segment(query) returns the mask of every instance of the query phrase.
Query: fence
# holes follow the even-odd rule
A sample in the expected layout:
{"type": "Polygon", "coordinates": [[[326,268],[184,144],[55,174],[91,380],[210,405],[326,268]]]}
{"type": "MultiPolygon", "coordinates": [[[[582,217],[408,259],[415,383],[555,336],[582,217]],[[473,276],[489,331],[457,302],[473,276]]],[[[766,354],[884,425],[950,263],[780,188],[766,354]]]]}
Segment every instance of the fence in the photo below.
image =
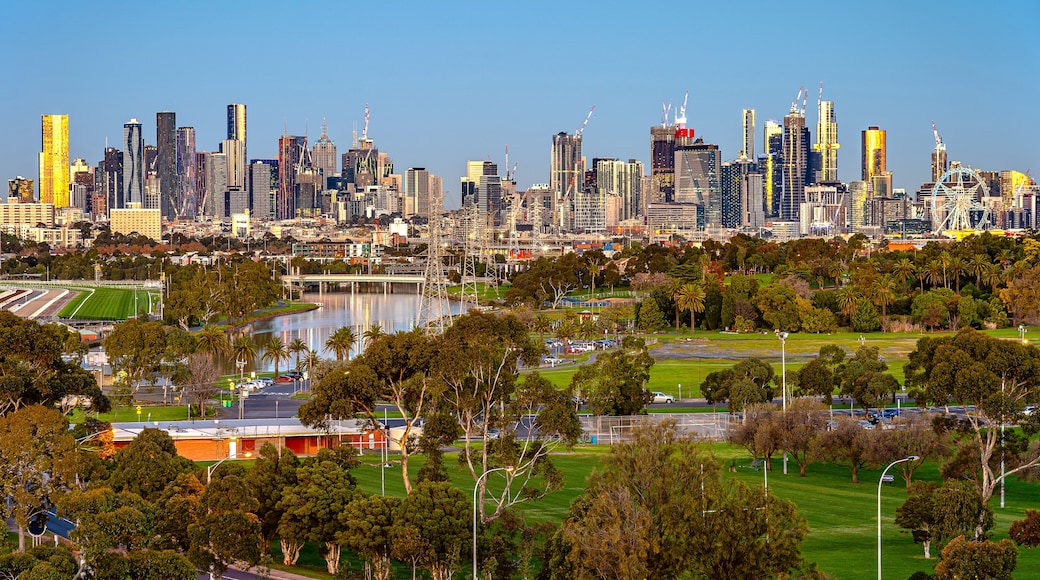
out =
{"type": "Polygon", "coordinates": [[[715,441],[724,440],[728,435],[731,424],[731,415],[727,413],[684,413],[666,414],[656,414],[608,417],[604,416],[583,415],[579,416],[582,426],[584,439],[589,442],[599,444],[610,444],[626,442],[631,439],[633,429],[640,425],[651,424],[659,424],[666,420],[673,420],[677,430],[681,433],[702,439],[715,441]]]}

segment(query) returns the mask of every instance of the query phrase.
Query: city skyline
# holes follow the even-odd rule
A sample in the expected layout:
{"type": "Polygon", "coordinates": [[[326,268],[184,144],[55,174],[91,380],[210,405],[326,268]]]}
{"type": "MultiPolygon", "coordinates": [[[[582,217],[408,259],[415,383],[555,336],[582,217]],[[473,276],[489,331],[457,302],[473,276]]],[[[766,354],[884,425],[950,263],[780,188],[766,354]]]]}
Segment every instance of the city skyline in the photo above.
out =
{"type": "MultiPolygon", "coordinates": [[[[196,150],[216,151],[225,136],[228,102],[249,106],[249,159],[274,159],[282,133],[317,138],[323,118],[341,152],[349,148],[354,122],[360,135],[367,101],[372,110],[369,138],[394,158],[396,174],[417,166],[444,178],[446,207],[459,205],[458,181],[470,160],[491,159],[503,168],[506,143],[522,190],[535,183],[550,183],[551,136],[562,131],[573,134],[593,104],[597,107],[582,138],[585,158],[637,159],[650,169],[649,126],[660,122],[662,99],[679,102],[689,88],[688,124],[705,142],[719,145],[722,161],[735,159],[743,145],[742,109],[756,109],[758,132],[767,120],[781,122],[800,86],[812,92],[822,79],[839,128],[838,178],[846,182],[860,178],[860,133],[872,125],[887,130],[888,166],[895,187],[912,191],[930,179],[934,119],[952,160],[986,170],[1031,169],[1038,154],[1032,139],[1040,117],[1030,105],[1040,94],[1040,81],[1027,72],[1040,43],[1025,27],[1029,18],[1009,18],[1008,12],[1040,13],[1028,2],[1006,3],[1003,11],[986,10],[971,3],[875,4],[869,8],[836,6],[825,12],[807,5],[799,16],[769,5],[697,7],[697,21],[745,19],[744,42],[734,49],[726,31],[703,25],[668,39],[661,29],[680,30],[666,16],[693,9],[678,3],[621,11],[628,4],[488,6],[476,14],[459,6],[412,5],[396,13],[377,58],[351,60],[352,42],[333,42],[317,32],[319,23],[348,16],[344,7],[322,3],[297,8],[267,3],[206,5],[190,2],[160,16],[159,7],[123,3],[85,13],[60,9],[50,25],[59,41],[38,45],[30,27],[16,27],[10,58],[1,64],[9,89],[0,94],[5,130],[0,140],[0,170],[6,178],[37,177],[40,114],[69,114],[69,156],[95,164],[103,158],[105,145],[119,146],[126,118],[143,119],[142,138],[151,145],[157,128],[149,122],[159,111],[174,111],[179,125],[196,128],[196,150]],[[314,29],[308,51],[335,50],[352,69],[321,78],[319,91],[300,92],[292,100],[276,89],[277,76],[248,73],[255,69],[284,70],[292,56],[267,49],[281,29],[314,29]],[[98,62],[108,49],[86,30],[122,30],[125,23],[129,43],[141,45],[118,64],[141,74],[97,74],[90,66],[72,67],[64,74],[66,90],[51,90],[41,75],[53,62],[98,62]],[[242,17],[253,32],[235,47],[242,52],[242,74],[227,74],[206,46],[225,18],[242,17]],[[822,12],[831,14],[831,25],[846,32],[833,51],[812,51],[808,42],[790,47],[790,57],[777,53],[784,26],[810,31],[822,12]],[[937,11],[953,11],[977,23],[984,36],[969,44],[952,39],[941,46],[944,58],[937,60],[931,30],[937,11]],[[170,56],[193,63],[184,73],[162,77],[156,62],[164,53],[148,44],[166,27],[199,41],[170,56]],[[727,58],[651,67],[688,42],[713,46],[727,58]],[[443,37],[433,25],[439,22],[474,26],[466,44],[443,37]],[[950,90],[935,62],[949,62],[960,78],[980,78],[950,90]],[[570,50],[576,65],[568,72],[555,65],[556,51],[570,50]],[[575,25],[548,26],[543,19],[549,14],[575,25]],[[890,41],[882,41],[869,22],[883,26],[890,41]],[[742,59],[755,59],[756,68],[731,66],[742,59]],[[472,78],[477,69],[492,71],[489,80],[472,78]],[[610,64],[615,75],[598,74],[599,67],[610,64]],[[406,77],[419,83],[389,82],[406,77]]],[[[350,12],[350,20],[363,23],[387,18],[385,12],[366,5],[350,12]]],[[[0,8],[8,21],[31,20],[32,5],[21,3],[0,8]]],[[[816,143],[816,107],[809,106],[805,120],[816,143]]]]}

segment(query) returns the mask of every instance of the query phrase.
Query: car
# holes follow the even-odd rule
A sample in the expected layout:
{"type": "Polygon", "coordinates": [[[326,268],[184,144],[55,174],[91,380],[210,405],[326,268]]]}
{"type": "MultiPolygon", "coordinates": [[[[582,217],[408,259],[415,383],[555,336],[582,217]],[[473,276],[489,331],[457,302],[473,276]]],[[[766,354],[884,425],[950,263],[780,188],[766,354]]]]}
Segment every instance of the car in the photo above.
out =
{"type": "Polygon", "coordinates": [[[297,370],[291,370],[287,372],[286,373],[287,376],[294,380],[298,380],[302,378],[303,377],[303,373],[297,370]]]}
{"type": "Polygon", "coordinates": [[[284,375],[283,375],[276,378],[274,382],[281,383],[290,383],[294,381],[291,377],[284,375]]]}
{"type": "Polygon", "coordinates": [[[587,399],[584,397],[580,395],[572,395],[571,399],[574,404],[579,405],[583,405],[587,404],[587,399]]]}
{"type": "Polygon", "coordinates": [[[498,440],[501,433],[499,429],[492,428],[487,430],[486,440],[498,440]]]}
{"type": "Polygon", "coordinates": [[[263,377],[265,378],[260,378],[256,379],[256,382],[261,383],[261,388],[266,386],[270,386],[274,381],[273,379],[268,377],[263,377]]]}
{"type": "Polygon", "coordinates": [[[1029,416],[1033,415],[1034,412],[1036,407],[1035,405],[1029,405],[1025,407],[1024,412],[1023,410],[1024,415],[1029,416]]]}
{"type": "Polygon", "coordinates": [[[901,414],[901,409],[884,409],[882,413],[882,418],[888,419],[896,417],[901,414]]]}
{"type": "Polygon", "coordinates": [[[675,399],[671,396],[661,392],[651,392],[653,398],[651,403],[673,403],[675,399]]]}

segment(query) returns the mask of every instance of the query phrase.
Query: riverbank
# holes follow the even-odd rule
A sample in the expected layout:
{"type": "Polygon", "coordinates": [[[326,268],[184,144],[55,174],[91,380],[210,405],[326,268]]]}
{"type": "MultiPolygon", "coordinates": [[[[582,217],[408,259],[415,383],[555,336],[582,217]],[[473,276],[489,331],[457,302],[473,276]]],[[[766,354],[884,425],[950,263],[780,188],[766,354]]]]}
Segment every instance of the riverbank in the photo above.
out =
{"type": "Polygon", "coordinates": [[[269,309],[259,311],[254,313],[242,321],[232,326],[224,325],[218,325],[218,327],[230,332],[241,330],[258,322],[268,321],[281,316],[288,315],[292,315],[315,310],[321,307],[319,303],[297,302],[283,302],[279,301],[279,306],[269,309]]]}

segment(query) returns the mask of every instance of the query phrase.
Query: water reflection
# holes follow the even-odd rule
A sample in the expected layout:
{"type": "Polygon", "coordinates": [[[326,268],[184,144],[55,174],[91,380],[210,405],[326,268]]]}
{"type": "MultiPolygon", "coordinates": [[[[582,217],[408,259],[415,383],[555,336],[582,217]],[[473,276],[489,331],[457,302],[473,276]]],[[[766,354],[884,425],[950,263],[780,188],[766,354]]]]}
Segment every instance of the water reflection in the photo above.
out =
{"type": "MultiPolygon", "coordinates": [[[[255,323],[252,329],[245,329],[259,345],[271,334],[278,336],[286,346],[299,337],[323,358],[334,358],[335,354],[325,348],[326,341],[333,332],[345,325],[353,328],[358,341],[350,357],[357,355],[364,332],[377,325],[386,333],[411,330],[417,325],[420,295],[412,293],[388,294],[374,293],[327,292],[322,294],[308,293],[304,295],[303,301],[323,304],[322,308],[289,316],[283,316],[255,323]]],[[[265,371],[274,369],[272,362],[259,362],[256,370],[265,371]]],[[[451,301],[451,310],[454,315],[462,312],[462,304],[451,301]]],[[[282,363],[279,368],[292,368],[296,359],[295,354],[288,364],[282,363]]],[[[245,371],[253,370],[251,365],[245,371]]],[[[234,362],[229,360],[232,369],[234,362]]]]}

